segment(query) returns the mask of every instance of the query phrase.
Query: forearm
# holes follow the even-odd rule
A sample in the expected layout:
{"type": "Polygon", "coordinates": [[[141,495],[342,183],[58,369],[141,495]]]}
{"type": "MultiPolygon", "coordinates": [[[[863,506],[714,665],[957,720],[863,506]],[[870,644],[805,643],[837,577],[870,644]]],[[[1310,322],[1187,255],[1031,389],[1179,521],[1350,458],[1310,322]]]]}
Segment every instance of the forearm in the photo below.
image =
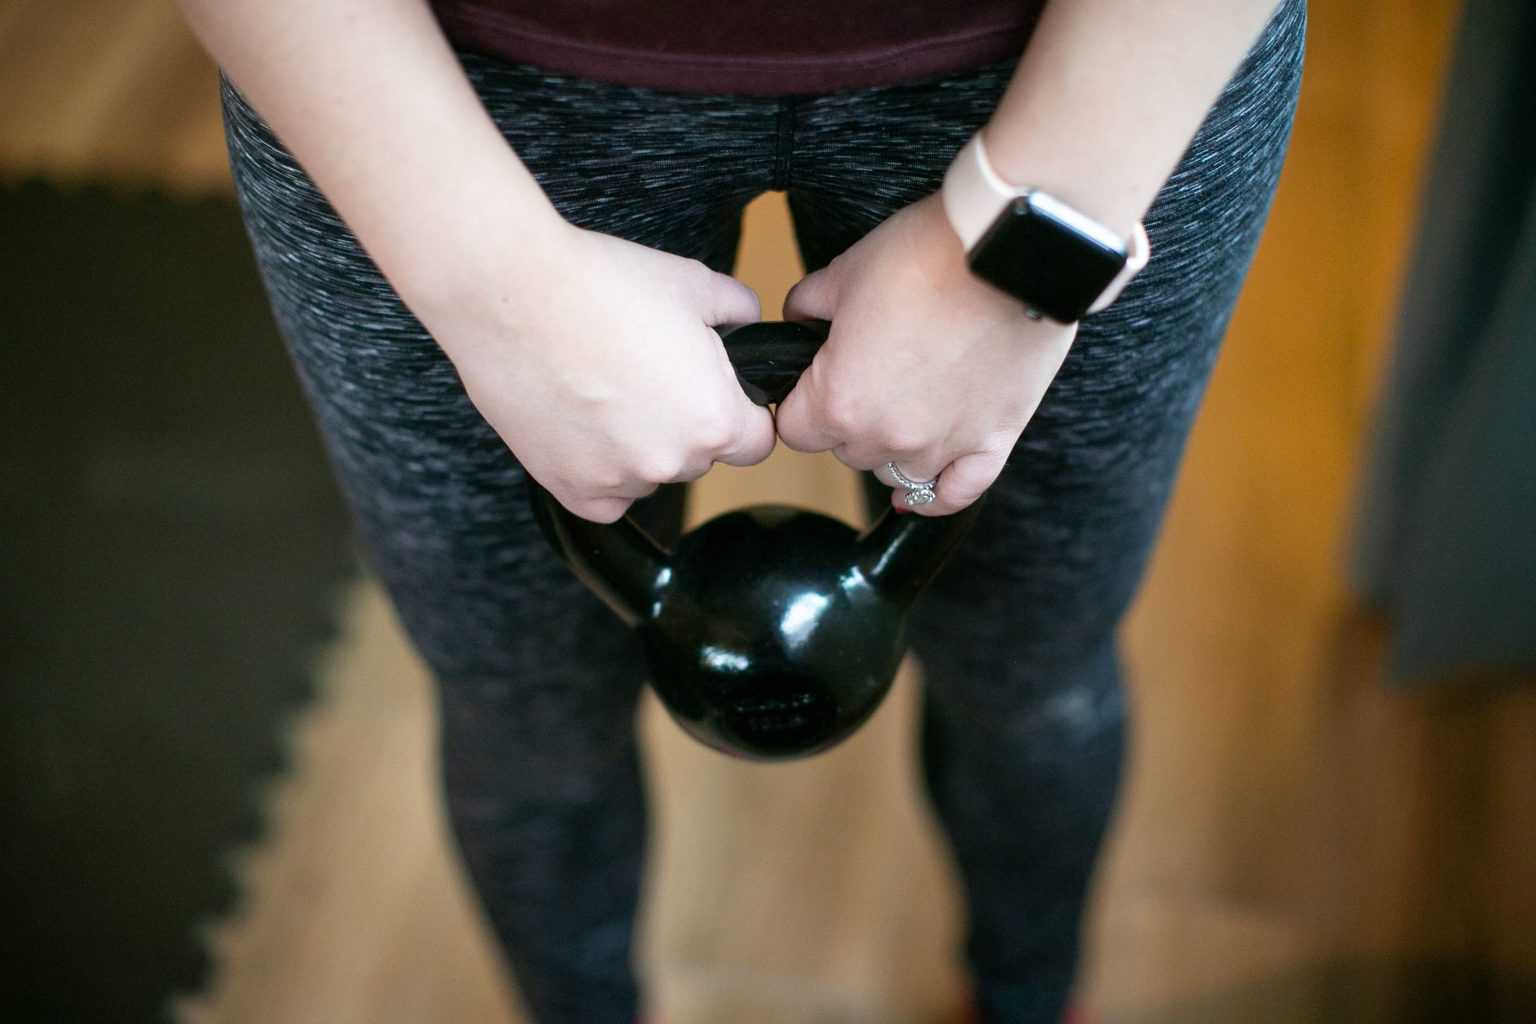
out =
{"type": "Polygon", "coordinates": [[[435,267],[465,263],[443,259],[450,244],[461,252],[467,240],[497,249],[503,267],[510,248],[536,257],[538,234],[564,222],[485,112],[424,0],[263,0],[259,3],[232,3],[227,0],[178,0],[204,46],[276,132],[393,283],[425,296],[451,291],[455,283],[434,278],[435,267]]]}
{"type": "Polygon", "coordinates": [[[1178,162],[1212,105],[1276,8],[1276,0],[1054,0],[1048,4],[1009,85],[982,134],[993,166],[1006,182],[1043,188],[1124,235],[1143,215],[1178,162]]]}

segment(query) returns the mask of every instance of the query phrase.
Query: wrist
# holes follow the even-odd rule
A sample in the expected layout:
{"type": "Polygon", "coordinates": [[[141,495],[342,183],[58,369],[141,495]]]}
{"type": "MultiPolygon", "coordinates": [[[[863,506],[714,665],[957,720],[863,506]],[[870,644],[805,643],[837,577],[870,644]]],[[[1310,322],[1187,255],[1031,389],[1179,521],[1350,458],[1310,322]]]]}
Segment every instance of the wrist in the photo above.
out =
{"type": "Polygon", "coordinates": [[[998,173],[989,156],[984,132],[977,132],[957,153],[946,172],[940,193],[947,219],[966,252],[966,264],[975,275],[1023,303],[1026,313],[1033,319],[1047,317],[1059,323],[1072,323],[1111,304],[1129,281],[1146,264],[1150,245],[1139,219],[1124,236],[1045,188],[1008,182],[998,173]]]}
{"type": "Polygon", "coordinates": [[[983,132],[998,173],[1006,180],[1048,191],[1122,235],[1150,208],[1215,101],[1277,7],[1277,0],[1140,0],[1132,5],[1117,0],[1074,0],[1070,3],[1048,3],[1004,93],[983,132]]]}
{"type": "Polygon", "coordinates": [[[508,160],[494,159],[465,174],[462,166],[451,187],[426,189],[412,211],[389,223],[388,236],[363,238],[364,245],[404,302],[422,318],[468,308],[490,301],[508,305],[539,292],[546,278],[560,262],[556,255],[567,245],[566,236],[576,228],[561,216],[525,169],[507,152],[508,160]]]}
{"type": "Polygon", "coordinates": [[[567,237],[576,230],[558,211],[508,148],[483,160],[463,159],[458,166],[441,168],[441,175],[402,173],[399,167],[359,177],[356,186],[330,189],[327,199],[400,300],[442,341],[436,325],[513,310],[545,291],[548,282],[566,262],[558,255],[571,247],[567,237]]]}
{"type": "Polygon", "coordinates": [[[1001,179],[1010,185],[1041,190],[1062,200],[1123,238],[1128,237],[1155,197],[1156,190],[1138,182],[1113,160],[1088,159],[1080,152],[1042,147],[1029,138],[1017,119],[1007,120],[995,116],[980,131],[993,169],[1001,179]]]}

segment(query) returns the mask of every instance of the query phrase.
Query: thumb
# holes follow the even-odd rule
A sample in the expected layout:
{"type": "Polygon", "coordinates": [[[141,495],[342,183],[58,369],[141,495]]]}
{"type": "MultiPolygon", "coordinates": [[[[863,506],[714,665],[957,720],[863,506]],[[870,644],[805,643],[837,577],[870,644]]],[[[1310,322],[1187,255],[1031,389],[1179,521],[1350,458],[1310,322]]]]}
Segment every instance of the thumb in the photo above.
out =
{"type": "Polygon", "coordinates": [[[741,467],[754,465],[766,459],[772,452],[778,440],[772,413],[767,408],[756,405],[744,391],[725,346],[716,335],[715,344],[721,366],[724,386],[731,392],[735,415],[734,441],[730,447],[714,456],[717,461],[741,467]]]}
{"type": "MultiPolygon", "coordinates": [[[[778,436],[790,449],[804,453],[815,453],[836,447],[842,441],[817,412],[820,407],[818,389],[819,354],[776,408],[774,416],[778,436]]],[[[832,321],[839,297],[833,265],[829,264],[805,276],[790,289],[784,300],[784,319],[789,320],[816,319],[832,321]]]]}
{"type": "Polygon", "coordinates": [[[703,315],[708,326],[754,323],[761,319],[761,302],[755,290],[730,275],[710,270],[706,280],[703,315]]]}
{"type": "Polygon", "coordinates": [[[743,411],[745,422],[740,431],[737,442],[733,447],[717,456],[717,461],[740,467],[755,465],[767,459],[776,446],[778,438],[773,417],[768,408],[758,407],[742,396],[745,407],[743,411]]]}
{"type": "Polygon", "coordinates": [[[836,279],[829,265],[807,275],[795,284],[786,295],[783,305],[785,320],[819,319],[831,321],[838,302],[836,279]]]}
{"type": "Polygon", "coordinates": [[[813,361],[784,400],[776,407],[774,419],[778,436],[790,449],[804,453],[815,453],[835,448],[842,440],[817,412],[819,408],[816,365],[813,361]]]}
{"type": "MultiPolygon", "coordinates": [[[[768,408],[756,405],[746,394],[726,346],[718,332],[706,330],[718,361],[721,385],[729,394],[728,400],[734,408],[734,441],[728,448],[716,454],[715,460],[741,467],[754,465],[768,458],[778,441],[772,414],[768,408]]],[[[740,299],[723,298],[725,303],[738,302],[735,308],[721,303],[715,307],[724,316],[711,324],[720,323],[738,324],[755,322],[761,317],[756,295],[748,286],[740,285],[749,301],[743,304],[740,299]]]]}
{"type": "MultiPolygon", "coordinates": [[[[738,419],[734,444],[716,455],[716,461],[738,466],[751,466],[766,459],[776,445],[777,437],[769,410],[755,405],[743,391],[727,352],[718,334],[711,334],[712,342],[720,364],[722,385],[730,390],[738,419]]],[[[708,326],[755,323],[761,319],[761,303],[756,291],[730,275],[712,270],[700,261],[696,261],[708,271],[703,279],[702,314],[708,326]]]]}

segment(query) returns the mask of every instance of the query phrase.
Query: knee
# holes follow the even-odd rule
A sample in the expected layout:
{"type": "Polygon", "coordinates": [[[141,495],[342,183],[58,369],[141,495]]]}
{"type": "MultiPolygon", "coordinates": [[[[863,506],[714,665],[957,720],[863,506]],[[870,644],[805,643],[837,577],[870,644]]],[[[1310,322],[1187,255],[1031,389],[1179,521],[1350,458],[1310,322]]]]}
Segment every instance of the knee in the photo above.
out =
{"type": "Polygon", "coordinates": [[[924,671],[926,712],[952,730],[959,729],[976,748],[994,746],[1019,753],[1032,761],[1072,761],[1107,743],[1118,746],[1128,711],[1118,658],[1112,639],[1078,658],[1062,660],[1007,657],[985,664],[959,665],[955,659],[918,652],[924,671]]]}

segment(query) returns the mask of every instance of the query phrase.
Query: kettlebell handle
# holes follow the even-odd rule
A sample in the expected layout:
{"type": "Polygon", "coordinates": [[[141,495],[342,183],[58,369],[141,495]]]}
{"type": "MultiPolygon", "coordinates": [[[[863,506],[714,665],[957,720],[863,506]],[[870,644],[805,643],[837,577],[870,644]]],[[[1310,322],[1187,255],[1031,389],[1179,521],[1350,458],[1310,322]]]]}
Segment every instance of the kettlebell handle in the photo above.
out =
{"type": "Polygon", "coordinates": [[[759,406],[777,405],[792,391],[800,376],[811,364],[817,352],[828,338],[830,323],[824,320],[798,320],[794,321],[769,321],[717,327],[740,384],[749,399],[759,406]]]}
{"type": "MultiPolygon", "coordinates": [[[[672,555],[628,515],[611,524],[596,523],[573,514],[528,474],[527,483],[534,516],[549,543],[575,574],[631,627],[642,621],[654,583],[672,555]]],[[[897,515],[889,508],[857,538],[851,570],[858,572],[871,587],[904,606],[911,603],[970,528],[986,496],[964,509],[949,516],[897,515]]],[[[831,324],[826,320],[765,321],[716,327],[745,394],[760,407],[778,403],[786,397],[827,339],[831,324]]]]}

